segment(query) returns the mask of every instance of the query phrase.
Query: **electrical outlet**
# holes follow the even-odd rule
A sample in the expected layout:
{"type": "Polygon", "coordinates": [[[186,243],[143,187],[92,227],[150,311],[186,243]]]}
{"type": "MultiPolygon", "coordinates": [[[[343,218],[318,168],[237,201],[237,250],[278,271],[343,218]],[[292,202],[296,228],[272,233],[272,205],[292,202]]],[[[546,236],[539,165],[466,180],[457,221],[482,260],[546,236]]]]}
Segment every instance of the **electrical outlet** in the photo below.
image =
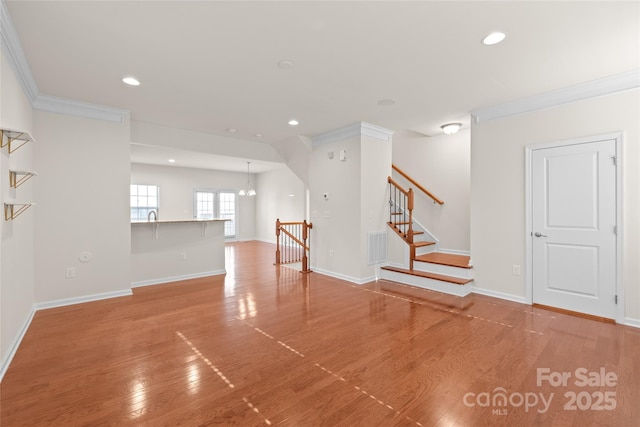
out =
{"type": "Polygon", "coordinates": [[[181,252],[180,254],[180,258],[183,260],[186,260],[187,259],[187,255],[186,252],[181,252]]]}
{"type": "Polygon", "coordinates": [[[331,249],[329,251],[329,257],[334,257],[334,251],[335,250],[331,249]]]}
{"type": "Polygon", "coordinates": [[[518,276],[520,276],[521,272],[520,265],[513,265],[512,268],[512,274],[518,276]]]}
{"type": "Polygon", "coordinates": [[[65,271],[65,277],[68,278],[72,278],[76,277],[76,272],[75,267],[67,267],[65,271]]]}

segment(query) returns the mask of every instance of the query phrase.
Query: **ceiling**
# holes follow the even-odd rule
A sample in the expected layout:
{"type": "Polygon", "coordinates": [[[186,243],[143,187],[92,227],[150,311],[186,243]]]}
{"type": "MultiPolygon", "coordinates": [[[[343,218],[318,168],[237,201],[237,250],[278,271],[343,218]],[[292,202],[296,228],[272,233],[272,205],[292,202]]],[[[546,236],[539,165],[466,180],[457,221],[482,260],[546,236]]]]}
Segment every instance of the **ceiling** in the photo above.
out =
{"type": "MultiPolygon", "coordinates": [[[[440,124],[458,120],[468,127],[472,111],[639,68],[639,2],[570,2],[345,1],[5,1],[40,93],[63,98],[128,110],[133,120],[269,144],[299,135],[310,137],[362,121],[397,131],[409,131],[429,135],[440,134],[440,124]],[[499,45],[484,46],[481,38],[497,29],[508,35],[499,45]],[[132,75],[142,82],[138,87],[125,86],[120,79],[132,75]],[[293,117],[301,123],[294,127],[286,123],[293,117]],[[280,61],[290,61],[291,67],[280,68],[280,61]]],[[[240,169],[247,167],[242,159],[240,169]]]]}

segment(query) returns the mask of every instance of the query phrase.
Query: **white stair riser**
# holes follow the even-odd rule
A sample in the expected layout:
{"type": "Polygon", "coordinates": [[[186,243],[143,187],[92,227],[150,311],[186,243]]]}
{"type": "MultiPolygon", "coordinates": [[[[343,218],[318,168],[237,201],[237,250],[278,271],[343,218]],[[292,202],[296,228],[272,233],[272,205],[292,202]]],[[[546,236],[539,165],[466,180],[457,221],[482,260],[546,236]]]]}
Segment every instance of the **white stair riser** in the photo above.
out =
{"type": "Polygon", "coordinates": [[[473,279],[472,269],[458,267],[414,260],[413,268],[416,270],[461,278],[468,279],[473,279]]]}
{"type": "Polygon", "coordinates": [[[422,255],[434,252],[437,252],[438,246],[435,244],[426,246],[416,248],[416,255],[422,255]]]}
{"type": "Polygon", "coordinates": [[[457,296],[466,296],[472,292],[472,281],[464,285],[458,285],[438,280],[396,272],[385,270],[380,270],[380,277],[389,280],[413,286],[444,293],[457,296]]]}

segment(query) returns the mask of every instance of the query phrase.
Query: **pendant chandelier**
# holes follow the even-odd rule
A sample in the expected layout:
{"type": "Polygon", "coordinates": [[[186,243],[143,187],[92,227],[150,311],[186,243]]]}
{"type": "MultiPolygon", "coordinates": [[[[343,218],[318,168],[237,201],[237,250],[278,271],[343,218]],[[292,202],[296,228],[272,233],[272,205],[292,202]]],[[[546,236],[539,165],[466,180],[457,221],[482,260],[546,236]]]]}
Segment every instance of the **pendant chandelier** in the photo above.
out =
{"type": "Polygon", "coordinates": [[[255,189],[251,186],[250,181],[250,169],[249,171],[250,166],[250,162],[247,162],[247,183],[246,188],[239,191],[239,195],[241,196],[245,196],[245,195],[250,196],[254,196],[257,194],[256,193],[255,189]]]}

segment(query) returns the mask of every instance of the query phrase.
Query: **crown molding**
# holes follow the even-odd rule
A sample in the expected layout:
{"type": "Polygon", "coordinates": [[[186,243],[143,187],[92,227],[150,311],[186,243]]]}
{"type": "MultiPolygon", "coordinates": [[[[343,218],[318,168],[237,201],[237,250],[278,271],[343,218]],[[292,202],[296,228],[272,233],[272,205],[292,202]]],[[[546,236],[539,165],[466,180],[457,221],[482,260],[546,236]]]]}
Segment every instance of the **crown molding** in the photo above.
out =
{"type": "Polygon", "coordinates": [[[22,88],[31,103],[38,96],[39,90],[31,72],[30,68],[8,10],[4,0],[0,0],[0,26],[1,48],[11,67],[15,73],[22,88]]]}
{"type": "Polygon", "coordinates": [[[475,110],[471,113],[477,123],[499,119],[540,110],[587,99],[640,88],[640,68],[626,72],[587,82],[509,102],[475,110]]]}
{"type": "Polygon", "coordinates": [[[43,95],[38,95],[32,102],[32,107],[37,110],[67,115],[77,116],[86,118],[119,123],[123,123],[129,115],[129,111],[120,109],[93,104],[62,98],[43,95]]]}
{"type": "Polygon", "coordinates": [[[330,131],[312,138],[312,146],[317,146],[323,144],[335,142],[356,136],[366,136],[378,139],[385,142],[391,142],[394,131],[377,126],[364,122],[357,122],[353,124],[339,129],[330,131]]]}
{"type": "Polygon", "coordinates": [[[385,142],[392,142],[392,137],[395,132],[391,130],[381,127],[365,122],[361,122],[361,133],[362,135],[378,139],[385,142]]]}
{"type": "Polygon", "coordinates": [[[100,120],[123,123],[129,112],[125,110],[45,95],[41,94],[32,73],[10,15],[4,0],[0,0],[0,26],[1,50],[15,74],[33,109],[100,120]]]}

